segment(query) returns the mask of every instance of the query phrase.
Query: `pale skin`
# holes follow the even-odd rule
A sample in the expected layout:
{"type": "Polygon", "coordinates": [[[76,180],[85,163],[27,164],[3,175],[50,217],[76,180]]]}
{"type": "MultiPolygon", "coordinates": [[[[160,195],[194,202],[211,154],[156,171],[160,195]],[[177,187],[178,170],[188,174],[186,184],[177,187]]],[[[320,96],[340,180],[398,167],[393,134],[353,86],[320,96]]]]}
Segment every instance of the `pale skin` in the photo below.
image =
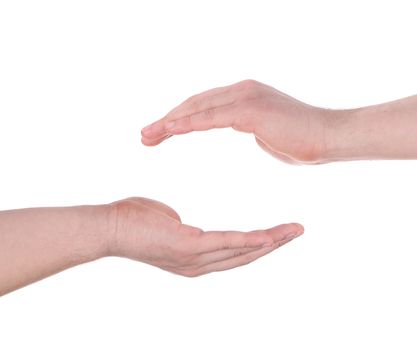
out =
{"type": "Polygon", "coordinates": [[[316,164],[337,161],[375,159],[417,159],[417,95],[383,104],[354,109],[334,110],[316,107],[297,100],[271,87],[253,80],[246,80],[233,85],[213,89],[191,97],[175,108],[164,117],[142,130],[142,143],[148,146],[155,146],[171,136],[197,131],[230,127],[238,131],[252,133],[260,147],[280,160],[292,163],[307,164],[316,164]]]}
{"type": "Polygon", "coordinates": [[[286,224],[263,230],[258,230],[246,233],[231,231],[209,231],[205,232],[198,228],[182,224],[179,216],[173,209],[159,202],[144,198],[134,197],[104,205],[99,205],[53,208],[32,208],[4,211],[0,212],[0,296],[4,294],[71,267],[107,256],[124,257],[153,265],[167,271],[184,276],[193,277],[212,272],[230,269],[247,264],[269,253],[303,233],[303,227],[298,224],[286,224]]]}
{"type": "MultiPolygon", "coordinates": [[[[206,231],[183,224],[174,210],[161,203],[146,198],[130,198],[106,205],[59,208],[33,208],[0,212],[0,295],[8,292],[73,266],[108,256],[120,256],[147,263],[177,274],[190,277],[233,268],[249,263],[281,246],[303,233],[303,227],[299,224],[288,224],[247,233],[227,231],[221,232],[206,231]]],[[[233,85],[213,89],[191,97],[170,112],[164,117],[142,130],[142,143],[148,146],[158,145],[170,136],[205,130],[230,127],[236,130],[253,134],[260,147],[280,160],[294,164],[317,164],[335,161],[375,159],[417,159],[417,95],[378,105],[354,109],[332,110],[312,106],[297,100],[271,87],[252,80],[246,80],[233,85]]]]}

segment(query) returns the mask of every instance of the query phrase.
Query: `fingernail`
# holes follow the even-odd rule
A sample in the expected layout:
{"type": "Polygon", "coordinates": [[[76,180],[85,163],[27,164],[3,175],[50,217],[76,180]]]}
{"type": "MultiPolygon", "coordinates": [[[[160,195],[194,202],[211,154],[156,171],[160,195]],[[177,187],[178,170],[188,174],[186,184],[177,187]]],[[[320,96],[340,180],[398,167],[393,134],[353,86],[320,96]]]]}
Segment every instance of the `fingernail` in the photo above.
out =
{"type": "Polygon", "coordinates": [[[176,123],[175,121],[171,121],[167,122],[165,126],[167,128],[165,129],[170,129],[174,128],[174,127],[176,123]]]}
{"type": "Polygon", "coordinates": [[[142,132],[145,133],[145,134],[150,132],[152,128],[153,124],[151,124],[147,126],[142,129],[142,132]]]}
{"type": "Polygon", "coordinates": [[[297,223],[293,223],[290,225],[296,226],[295,231],[302,233],[304,232],[304,228],[301,224],[297,223]]]}

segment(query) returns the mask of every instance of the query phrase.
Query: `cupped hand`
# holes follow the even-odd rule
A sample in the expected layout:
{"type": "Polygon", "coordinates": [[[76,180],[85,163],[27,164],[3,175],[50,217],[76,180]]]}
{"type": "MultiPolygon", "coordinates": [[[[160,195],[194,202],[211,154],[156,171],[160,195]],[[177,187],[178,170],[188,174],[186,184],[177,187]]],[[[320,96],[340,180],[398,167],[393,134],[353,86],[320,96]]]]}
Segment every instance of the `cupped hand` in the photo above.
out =
{"type": "Polygon", "coordinates": [[[143,262],[177,274],[192,277],[216,271],[226,270],[247,264],[269,253],[303,233],[303,227],[299,224],[286,224],[263,230],[258,230],[246,233],[233,231],[209,231],[205,232],[198,228],[182,224],[179,216],[173,209],[157,201],[139,197],[125,199],[111,204],[112,229],[109,242],[108,255],[125,257],[143,262]]]}
{"type": "Polygon", "coordinates": [[[191,97],[168,113],[165,117],[146,127],[142,131],[142,143],[148,146],[153,146],[157,145],[170,136],[217,128],[231,127],[236,130],[254,134],[257,142],[264,150],[281,160],[292,163],[319,163],[324,162],[323,156],[326,148],[326,128],[330,111],[312,106],[299,101],[267,85],[251,80],[246,80],[233,85],[213,89],[191,97]]]}

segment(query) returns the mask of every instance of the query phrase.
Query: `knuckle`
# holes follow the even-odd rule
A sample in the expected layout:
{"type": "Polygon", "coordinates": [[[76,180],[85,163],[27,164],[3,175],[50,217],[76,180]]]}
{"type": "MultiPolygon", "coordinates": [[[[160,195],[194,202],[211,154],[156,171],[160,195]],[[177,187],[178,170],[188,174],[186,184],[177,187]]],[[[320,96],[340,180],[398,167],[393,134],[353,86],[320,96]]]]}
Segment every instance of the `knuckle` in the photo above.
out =
{"type": "Polygon", "coordinates": [[[245,248],[249,248],[253,247],[253,243],[252,245],[251,241],[247,240],[245,240],[244,244],[243,242],[243,247],[245,248]]]}
{"type": "Polygon", "coordinates": [[[118,202],[137,202],[143,200],[143,197],[131,196],[133,197],[128,197],[118,202]]]}
{"type": "Polygon", "coordinates": [[[244,80],[243,80],[236,84],[241,88],[248,89],[249,89],[257,87],[259,84],[259,82],[255,80],[251,79],[246,79],[244,80]]]}
{"type": "Polygon", "coordinates": [[[199,229],[199,228],[187,225],[182,224],[179,228],[179,233],[181,234],[181,238],[178,242],[178,244],[182,246],[186,246],[193,242],[197,239],[203,234],[203,230],[199,229]]]}
{"type": "Polygon", "coordinates": [[[187,239],[191,237],[196,237],[200,236],[203,232],[203,230],[199,228],[191,226],[185,225],[182,226],[183,230],[183,234],[184,233],[188,236],[187,239]]]}
{"type": "Polygon", "coordinates": [[[212,109],[206,109],[204,112],[204,117],[207,119],[213,120],[214,114],[214,110],[212,109]]]}
{"type": "Polygon", "coordinates": [[[199,95],[200,94],[195,94],[187,98],[184,102],[185,103],[191,103],[191,104],[195,102],[199,95]]]}
{"type": "Polygon", "coordinates": [[[261,89],[262,84],[254,80],[245,80],[241,82],[239,82],[237,87],[239,91],[239,95],[241,103],[247,100],[251,100],[251,101],[261,96],[262,96],[263,89],[261,89]]]}
{"type": "Polygon", "coordinates": [[[230,239],[226,233],[223,233],[222,236],[222,242],[220,247],[218,248],[223,249],[230,249],[232,247],[232,243],[230,239]]]}
{"type": "Polygon", "coordinates": [[[233,253],[233,257],[238,257],[242,255],[244,253],[241,251],[236,251],[233,253]]]}
{"type": "Polygon", "coordinates": [[[215,117],[214,115],[215,113],[213,109],[206,109],[204,112],[204,119],[208,120],[210,125],[210,128],[216,128],[215,117]]]}

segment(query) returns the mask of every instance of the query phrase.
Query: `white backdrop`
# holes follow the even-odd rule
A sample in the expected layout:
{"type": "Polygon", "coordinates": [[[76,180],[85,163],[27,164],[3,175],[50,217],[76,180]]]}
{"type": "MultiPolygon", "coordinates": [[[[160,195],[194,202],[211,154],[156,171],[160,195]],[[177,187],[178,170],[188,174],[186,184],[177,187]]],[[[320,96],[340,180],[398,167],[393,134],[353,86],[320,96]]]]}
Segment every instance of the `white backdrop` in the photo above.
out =
{"type": "Polygon", "coordinates": [[[165,202],[179,212],[184,222],[208,229],[230,229],[249,230],[297,220],[306,227],[305,235],[270,255],[246,267],[192,279],[183,278],[137,262],[112,257],[80,266],[0,298],[0,349],[267,349],[416,349],[417,341],[416,233],[417,161],[369,161],[298,167],[280,163],[259,149],[251,136],[228,130],[217,130],[172,138],[156,148],[146,148],[140,144],[140,128],[160,117],[192,94],[248,78],[262,81],[311,104],[334,108],[347,108],[383,102],[417,93],[416,42],[417,22],[411,1],[178,1],[0,1],[0,209],[104,203],[130,196],[145,196],[165,202]]]}

